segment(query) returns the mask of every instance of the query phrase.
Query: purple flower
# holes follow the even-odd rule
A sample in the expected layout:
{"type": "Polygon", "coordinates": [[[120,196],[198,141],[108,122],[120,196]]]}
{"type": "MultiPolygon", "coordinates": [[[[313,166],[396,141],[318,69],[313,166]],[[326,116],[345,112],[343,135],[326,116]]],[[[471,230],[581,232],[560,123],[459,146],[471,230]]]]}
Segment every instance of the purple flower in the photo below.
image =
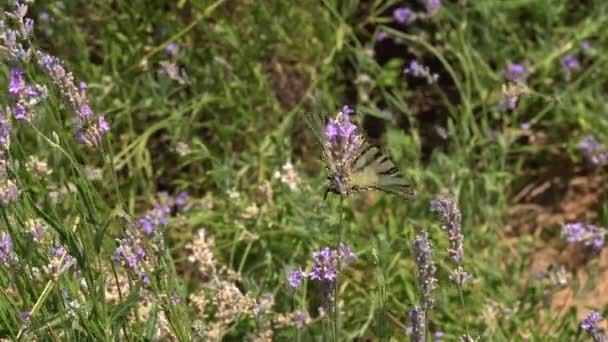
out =
{"type": "Polygon", "coordinates": [[[450,247],[448,250],[449,255],[456,264],[460,264],[464,257],[463,243],[464,239],[461,228],[461,214],[453,198],[441,198],[431,201],[431,210],[438,215],[442,224],[442,228],[447,234],[450,247]]]}
{"type": "Polygon", "coordinates": [[[431,84],[437,81],[439,75],[431,73],[430,69],[426,66],[420,63],[416,59],[412,59],[409,64],[407,68],[404,69],[404,73],[407,75],[410,75],[417,78],[422,78],[426,79],[427,83],[431,84]]]}
{"type": "Polygon", "coordinates": [[[12,241],[10,235],[5,232],[0,232],[0,262],[5,263],[3,264],[9,265],[13,263],[14,259],[13,251],[12,246],[12,241]]]}
{"type": "Polygon", "coordinates": [[[297,288],[300,286],[304,279],[306,279],[308,275],[305,271],[304,273],[301,268],[300,269],[294,270],[289,274],[288,279],[289,283],[292,288],[297,288]]]}
{"type": "Polygon", "coordinates": [[[353,252],[348,246],[341,242],[339,243],[338,254],[338,258],[340,261],[340,266],[344,266],[346,265],[356,258],[356,256],[353,252]]]}
{"type": "Polygon", "coordinates": [[[595,311],[591,311],[581,323],[581,328],[586,332],[593,338],[594,342],[604,341],[604,337],[602,335],[598,324],[602,319],[601,315],[595,311]]]}
{"type": "Polygon", "coordinates": [[[356,257],[350,248],[341,242],[337,251],[327,247],[313,253],[313,260],[315,262],[309,275],[311,280],[317,280],[328,283],[332,283],[338,275],[338,268],[341,268],[345,266],[356,257]]]}
{"type": "Polygon", "coordinates": [[[20,120],[27,120],[28,118],[28,113],[25,107],[21,105],[17,105],[13,108],[13,112],[15,119],[20,120]]]}
{"type": "Polygon", "coordinates": [[[5,119],[4,114],[0,108],[0,144],[2,147],[7,148],[10,140],[10,134],[12,130],[11,124],[9,120],[5,119]]]}
{"type": "Polygon", "coordinates": [[[585,137],[579,142],[579,146],[582,150],[584,157],[590,162],[595,165],[599,166],[604,165],[608,163],[608,153],[606,149],[605,145],[597,141],[593,136],[590,135],[585,137]]]}
{"type": "Polygon", "coordinates": [[[423,308],[416,306],[410,311],[409,315],[408,334],[412,342],[425,342],[426,322],[426,312],[423,308]]]}
{"type": "Polygon", "coordinates": [[[315,262],[313,266],[309,277],[313,280],[318,280],[322,281],[333,282],[337,274],[336,267],[336,252],[327,247],[319,251],[313,252],[313,258],[315,262]]]}
{"type": "Polygon", "coordinates": [[[108,123],[103,116],[99,116],[98,119],[98,129],[101,135],[105,135],[110,129],[110,127],[108,123]]]}
{"type": "Polygon", "coordinates": [[[42,21],[49,21],[50,19],[50,14],[47,12],[44,11],[40,13],[39,18],[42,21]]]}
{"type": "Polygon", "coordinates": [[[84,104],[86,105],[81,106],[78,111],[78,114],[83,121],[87,121],[88,120],[92,117],[93,113],[89,105],[88,104],[84,104]]]}
{"type": "Polygon", "coordinates": [[[43,70],[53,81],[58,87],[61,93],[75,114],[77,120],[76,139],[80,142],[93,147],[97,147],[101,146],[101,137],[110,129],[106,121],[100,116],[96,121],[93,117],[94,115],[86,96],[87,83],[81,82],[76,82],[74,75],[65,68],[61,60],[42,51],[38,50],[36,54],[38,64],[43,70]]]}
{"type": "Polygon", "coordinates": [[[428,233],[423,231],[414,238],[414,248],[415,256],[418,272],[418,279],[423,298],[422,302],[424,311],[430,309],[433,305],[432,291],[435,289],[437,281],[434,275],[436,268],[432,259],[432,245],[428,238],[428,233]]]}
{"type": "Polygon", "coordinates": [[[188,211],[192,206],[192,204],[190,200],[190,196],[187,191],[182,191],[176,196],[175,200],[175,204],[179,210],[184,211],[188,211]]]}
{"type": "Polygon", "coordinates": [[[439,330],[433,334],[433,341],[442,341],[444,336],[445,335],[443,331],[439,330]]]}
{"type": "Polygon", "coordinates": [[[586,227],[583,223],[577,222],[579,223],[572,223],[564,225],[562,228],[564,235],[566,235],[568,243],[569,242],[578,242],[583,240],[585,236],[586,232],[586,227]]]}
{"type": "Polygon", "coordinates": [[[387,33],[382,30],[381,30],[377,32],[375,38],[376,42],[380,42],[384,41],[387,37],[387,33]]]}
{"type": "Polygon", "coordinates": [[[407,74],[410,74],[416,77],[420,77],[424,75],[424,67],[420,64],[414,59],[412,59],[409,64],[407,68],[403,71],[407,74]]]}
{"type": "Polygon", "coordinates": [[[9,93],[12,97],[18,97],[21,93],[25,87],[25,82],[23,76],[23,70],[18,67],[12,67],[10,70],[9,93]]]}
{"type": "Polygon", "coordinates": [[[594,252],[599,252],[603,248],[605,240],[605,234],[603,228],[594,225],[578,222],[563,225],[562,230],[563,233],[566,237],[567,242],[572,243],[582,242],[586,246],[591,246],[594,252]]]}
{"type": "Polygon", "coordinates": [[[402,7],[394,10],[393,14],[394,20],[400,24],[406,25],[410,23],[413,19],[413,14],[412,10],[406,7],[402,7]]]}
{"type": "Polygon", "coordinates": [[[567,55],[566,55],[560,59],[560,64],[563,70],[567,73],[577,71],[581,69],[581,66],[578,57],[574,54],[569,54],[567,55]]]}
{"type": "Polygon", "coordinates": [[[29,35],[33,32],[34,24],[34,20],[30,18],[25,18],[24,23],[24,37],[29,37],[29,35]]]}
{"type": "Polygon", "coordinates": [[[172,56],[176,54],[178,49],[178,45],[176,43],[172,42],[168,44],[167,44],[165,48],[165,53],[170,56],[172,56]]]}
{"type": "Polygon", "coordinates": [[[32,315],[31,312],[27,311],[23,311],[21,312],[20,313],[20,317],[22,320],[27,321],[31,320],[32,315]]]}
{"type": "Polygon", "coordinates": [[[142,244],[143,240],[131,234],[126,237],[119,240],[119,245],[116,249],[113,256],[114,261],[124,267],[143,281],[146,276],[144,264],[147,254],[145,248],[142,244]]]}
{"type": "Polygon", "coordinates": [[[593,49],[589,41],[587,40],[582,40],[580,43],[580,45],[581,49],[585,52],[591,52],[593,49]]]}
{"type": "Polygon", "coordinates": [[[348,115],[354,114],[355,112],[356,111],[347,105],[344,105],[342,109],[342,113],[348,115]]]}
{"type": "Polygon", "coordinates": [[[526,68],[522,65],[521,64],[509,63],[505,69],[504,71],[504,75],[507,80],[514,82],[519,82],[524,83],[526,82],[527,74],[526,68]]]}
{"type": "Polygon", "coordinates": [[[427,12],[430,13],[432,13],[438,10],[442,5],[441,0],[425,0],[424,4],[427,12]]]}

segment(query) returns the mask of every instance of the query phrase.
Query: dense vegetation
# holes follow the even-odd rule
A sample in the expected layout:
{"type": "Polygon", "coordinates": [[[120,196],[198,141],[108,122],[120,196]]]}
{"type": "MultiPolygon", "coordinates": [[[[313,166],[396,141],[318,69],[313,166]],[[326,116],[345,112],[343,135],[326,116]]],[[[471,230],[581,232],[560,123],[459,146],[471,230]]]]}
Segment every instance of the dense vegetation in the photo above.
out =
{"type": "Polygon", "coordinates": [[[9,1],[5,5],[0,30],[0,90],[0,190],[0,338],[28,340],[255,340],[380,340],[547,341],[600,340],[608,307],[608,255],[604,250],[608,152],[602,142],[608,140],[607,94],[608,6],[604,1],[528,0],[432,0],[176,1],[146,0],[9,1]],[[330,125],[341,111],[363,137],[389,154],[415,194],[408,199],[378,191],[324,197],[327,172],[318,139],[336,139],[330,128],[316,132],[306,123],[313,113],[323,114],[330,125]]]}

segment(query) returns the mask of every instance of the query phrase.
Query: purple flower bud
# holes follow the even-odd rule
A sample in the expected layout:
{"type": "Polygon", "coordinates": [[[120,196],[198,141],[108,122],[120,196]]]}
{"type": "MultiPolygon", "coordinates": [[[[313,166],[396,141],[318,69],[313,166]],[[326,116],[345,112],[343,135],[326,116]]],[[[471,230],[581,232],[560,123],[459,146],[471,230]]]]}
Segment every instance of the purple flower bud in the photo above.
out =
{"type": "Polygon", "coordinates": [[[13,110],[13,112],[15,119],[20,120],[27,120],[28,118],[28,113],[25,107],[20,105],[16,105],[13,110]]]}
{"type": "Polygon", "coordinates": [[[560,64],[563,70],[568,73],[571,72],[577,71],[581,69],[581,66],[579,60],[577,56],[573,54],[568,54],[560,59],[560,64]]]}
{"type": "Polygon", "coordinates": [[[424,4],[427,12],[430,13],[436,12],[442,5],[441,0],[425,0],[424,4]]]}
{"type": "Polygon", "coordinates": [[[79,108],[78,113],[79,117],[84,121],[87,121],[92,117],[93,113],[89,105],[85,104],[79,108]]]}
{"type": "Polygon", "coordinates": [[[14,67],[10,69],[9,93],[13,97],[17,98],[25,87],[25,82],[23,76],[23,70],[18,67],[14,67]]]}
{"type": "Polygon", "coordinates": [[[406,7],[402,7],[394,10],[393,14],[394,20],[400,24],[406,25],[410,23],[413,19],[413,14],[412,10],[406,7]]]}
{"type": "Polygon", "coordinates": [[[32,314],[31,316],[31,312],[27,311],[24,311],[20,312],[20,318],[25,321],[27,321],[31,320],[32,314]]]}
{"type": "Polygon", "coordinates": [[[24,36],[28,38],[33,31],[34,24],[34,20],[30,18],[25,18],[24,23],[24,30],[25,28],[24,36]]]}
{"type": "Polygon", "coordinates": [[[304,279],[306,279],[308,275],[305,271],[304,273],[301,268],[291,272],[288,277],[288,279],[289,283],[292,288],[297,288],[300,286],[304,279]]]}
{"type": "Polygon", "coordinates": [[[384,41],[387,37],[387,33],[381,30],[379,31],[378,31],[375,37],[376,42],[380,42],[384,41]]]}
{"type": "Polygon", "coordinates": [[[103,116],[99,116],[98,119],[98,129],[101,135],[103,135],[107,133],[110,129],[110,127],[108,123],[103,116]]]}
{"type": "Polygon", "coordinates": [[[509,64],[508,64],[504,71],[504,75],[507,80],[514,82],[520,82],[524,83],[526,82],[527,74],[526,69],[523,65],[519,64],[511,63],[509,64]]]}
{"type": "Polygon", "coordinates": [[[172,42],[168,44],[167,44],[165,48],[165,53],[170,56],[172,56],[176,54],[178,49],[178,45],[176,43],[172,42]]]}
{"type": "Polygon", "coordinates": [[[14,259],[12,244],[12,241],[10,235],[4,232],[0,232],[0,262],[4,264],[9,265],[13,263],[14,259]]]}
{"type": "Polygon", "coordinates": [[[580,43],[580,45],[581,49],[585,52],[589,52],[593,50],[593,49],[589,41],[587,40],[582,40],[580,43]]]}

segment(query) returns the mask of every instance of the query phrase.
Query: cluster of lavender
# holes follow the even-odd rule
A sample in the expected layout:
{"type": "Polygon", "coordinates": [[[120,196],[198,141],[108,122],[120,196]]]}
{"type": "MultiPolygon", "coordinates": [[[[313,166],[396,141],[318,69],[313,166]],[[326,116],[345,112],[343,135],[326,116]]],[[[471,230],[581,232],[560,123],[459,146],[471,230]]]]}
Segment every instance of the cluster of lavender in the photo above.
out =
{"type": "Polygon", "coordinates": [[[414,249],[417,268],[417,275],[419,283],[419,287],[422,295],[419,305],[414,307],[410,312],[409,333],[410,337],[413,342],[421,342],[425,341],[426,329],[426,318],[427,314],[433,305],[432,291],[436,288],[437,280],[435,277],[436,268],[432,258],[432,245],[428,238],[428,233],[423,231],[414,238],[414,249]]]}
{"type": "MultiPolygon", "coordinates": [[[[46,99],[48,93],[45,86],[37,84],[26,84],[23,68],[34,58],[38,67],[49,76],[76,115],[76,138],[80,143],[99,148],[101,144],[101,139],[109,130],[109,125],[103,116],[95,116],[86,97],[87,84],[83,82],[77,83],[72,73],[67,70],[59,59],[50,55],[43,51],[31,47],[30,40],[34,24],[33,19],[26,17],[28,6],[16,0],[13,4],[13,10],[6,13],[11,22],[0,20],[0,51],[6,51],[13,66],[10,71],[9,94],[14,104],[6,113],[12,113],[15,119],[31,122],[34,115],[33,107],[42,101],[46,99]]],[[[6,145],[10,131],[10,119],[4,113],[0,122],[0,143],[6,145]]]]}
{"type": "Polygon", "coordinates": [[[462,262],[464,258],[464,250],[463,246],[464,242],[464,237],[461,228],[461,214],[453,198],[438,198],[438,199],[431,201],[431,211],[437,214],[442,224],[442,228],[446,233],[448,238],[449,244],[448,254],[457,267],[452,272],[450,278],[456,285],[461,286],[470,281],[471,275],[462,269],[462,262]]]}
{"type": "Polygon", "coordinates": [[[434,84],[438,79],[438,74],[431,72],[428,66],[421,64],[414,59],[410,61],[410,64],[404,70],[405,75],[410,75],[416,78],[421,78],[426,80],[428,84],[434,84]]]}
{"type": "MultiPolygon", "coordinates": [[[[529,91],[525,85],[527,80],[528,74],[526,67],[522,64],[513,63],[509,63],[503,71],[505,79],[516,84],[515,86],[511,86],[503,87],[503,95],[499,103],[499,110],[503,112],[510,111],[514,111],[517,107],[519,100],[519,96],[529,91]]],[[[580,60],[578,55],[574,53],[569,53],[560,58],[559,63],[565,78],[568,79],[576,72],[580,71],[582,68],[580,60]]],[[[593,55],[594,52],[589,41],[584,40],[580,42],[580,47],[583,53],[587,55],[593,55]]]]}
{"type": "Polygon", "coordinates": [[[342,243],[340,243],[337,250],[331,249],[327,247],[321,250],[314,252],[312,256],[314,263],[310,273],[305,272],[300,268],[291,272],[288,276],[288,281],[291,287],[298,288],[306,278],[318,281],[324,284],[333,284],[338,275],[339,269],[349,264],[356,256],[349,247],[342,243]]]}
{"type": "Polygon", "coordinates": [[[393,17],[396,22],[402,25],[411,25],[414,21],[425,18],[436,13],[440,8],[442,4],[440,0],[421,0],[423,6],[425,7],[426,13],[417,13],[412,10],[408,7],[402,7],[396,8],[393,12],[393,17]]]}
{"type": "Polygon", "coordinates": [[[581,328],[591,336],[594,342],[604,342],[604,335],[602,334],[598,324],[602,319],[601,315],[597,312],[591,311],[581,323],[581,328]]]}
{"type": "Polygon", "coordinates": [[[122,266],[143,283],[147,284],[149,280],[149,275],[155,268],[152,257],[164,249],[164,243],[163,228],[168,225],[170,216],[172,212],[172,208],[175,207],[180,211],[186,211],[190,209],[192,204],[189,196],[187,192],[181,192],[174,198],[170,196],[165,192],[160,192],[156,202],[151,209],[145,212],[143,216],[136,220],[130,220],[125,216],[127,223],[127,227],[123,237],[118,240],[118,246],[115,251],[113,258],[116,263],[122,266]]]}
{"type": "Polygon", "coordinates": [[[563,225],[562,231],[568,242],[573,243],[583,243],[586,247],[591,247],[594,252],[599,252],[605,244],[605,232],[603,228],[594,225],[577,222],[563,225]]]}
{"type": "Polygon", "coordinates": [[[49,261],[47,265],[43,267],[45,273],[49,275],[51,278],[56,279],[67,270],[74,265],[76,260],[70,255],[67,252],[64,247],[58,246],[49,250],[48,255],[49,261]]]}
{"type": "Polygon", "coordinates": [[[596,166],[600,166],[608,164],[608,152],[606,149],[605,145],[597,141],[595,137],[591,136],[586,136],[579,142],[579,146],[583,153],[585,159],[596,166]]]}
{"type": "MultiPolygon", "coordinates": [[[[394,9],[392,14],[393,18],[398,24],[406,26],[411,24],[418,20],[426,18],[435,14],[439,10],[442,5],[441,0],[421,0],[423,6],[425,7],[426,13],[414,12],[411,8],[407,7],[399,7],[394,9]]],[[[375,38],[376,42],[381,42],[387,38],[387,33],[381,30],[377,32],[375,38]]]]}
{"type": "Polygon", "coordinates": [[[87,100],[86,92],[88,87],[86,83],[80,82],[77,87],[73,74],[65,69],[61,60],[40,50],[36,50],[36,55],[38,64],[57,86],[74,113],[76,114],[76,138],[80,142],[90,146],[97,147],[101,147],[101,139],[109,130],[109,125],[102,115],[95,116],[87,100]]]}
{"type": "Polygon", "coordinates": [[[18,260],[13,250],[12,241],[11,237],[8,233],[4,232],[0,232],[0,261],[3,265],[7,267],[13,265],[18,260]]]}
{"type": "MultiPolygon", "coordinates": [[[[52,243],[53,237],[48,233],[48,228],[40,219],[30,220],[25,222],[26,232],[37,246],[41,246],[48,249],[48,263],[42,267],[44,272],[53,279],[57,279],[62,274],[73,266],[76,260],[70,255],[69,255],[64,247],[57,243],[52,243]]],[[[0,263],[6,267],[10,267],[15,265],[19,261],[16,254],[13,249],[11,236],[5,232],[0,232],[0,263]]]]}
{"type": "Polygon", "coordinates": [[[564,56],[560,59],[560,64],[564,76],[567,80],[571,78],[574,73],[579,71],[582,69],[580,61],[576,54],[571,53],[564,56]]]}
{"type": "Polygon", "coordinates": [[[334,168],[331,173],[336,177],[332,182],[336,187],[339,194],[345,194],[349,186],[348,181],[348,176],[351,171],[347,169],[352,165],[355,158],[363,143],[363,138],[358,129],[350,120],[349,115],[355,112],[354,110],[345,105],[337,115],[335,119],[330,119],[325,128],[326,144],[328,144],[324,150],[331,153],[330,159],[335,162],[329,166],[334,168]]]}
{"type": "MultiPolygon", "coordinates": [[[[436,268],[432,258],[432,245],[429,240],[427,231],[423,231],[414,238],[414,249],[417,268],[417,274],[421,296],[420,303],[411,310],[409,317],[408,331],[411,341],[416,342],[423,342],[426,338],[426,318],[433,305],[432,291],[436,288],[437,282],[435,275],[436,268]]],[[[464,258],[464,251],[463,246],[464,238],[461,228],[461,214],[455,203],[454,198],[439,198],[431,202],[431,211],[437,214],[442,224],[442,229],[446,232],[449,243],[448,254],[456,266],[455,270],[451,271],[450,280],[460,288],[471,279],[471,275],[463,270],[462,266],[462,262],[464,258]]],[[[461,337],[461,340],[471,338],[466,335],[461,337]]]]}
{"type": "Polygon", "coordinates": [[[502,72],[506,80],[514,83],[503,87],[502,92],[502,96],[499,103],[499,111],[506,112],[514,111],[517,107],[519,102],[519,97],[523,94],[527,93],[528,89],[526,85],[528,74],[526,67],[522,64],[513,63],[509,63],[502,72]]]}
{"type": "Polygon", "coordinates": [[[34,115],[34,107],[39,103],[45,100],[48,94],[46,87],[42,85],[36,84],[31,85],[26,83],[23,70],[19,67],[12,67],[10,71],[9,90],[9,95],[14,101],[12,108],[7,108],[7,112],[12,112],[14,119],[30,122],[34,115]]]}

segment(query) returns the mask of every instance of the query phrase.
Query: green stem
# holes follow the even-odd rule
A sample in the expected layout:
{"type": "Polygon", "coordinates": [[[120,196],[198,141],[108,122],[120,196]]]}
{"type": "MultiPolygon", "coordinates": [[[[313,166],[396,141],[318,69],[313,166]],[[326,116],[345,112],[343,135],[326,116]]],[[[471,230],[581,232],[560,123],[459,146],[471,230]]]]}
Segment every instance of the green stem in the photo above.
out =
{"type": "MultiPolygon", "coordinates": [[[[338,256],[337,261],[337,270],[338,274],[336,277],[334,285],[334,292],[333,296],[334,300],[334,323],[333,340],[338,342],[339,338],[340,321],[339,312],[339,271],[341,266],[340,263],[340,259],[338,256]]],[[[339,248],[342,241],[343,235],[343,212],[344,214],[343,205],[343,196],[340,197],[339,208],[340,213],[339,220],[337,229],[338,231],[338,237],[336,245],[336,253],[339,253],[339,248]]]]}
{"type": "MultiPolygon", "coordinates": [[[[463,311],[465,308],[465,304],[464,297],[461,284],[458,284],[458,290],[461,304],[463,311]]],[[[469,336],[468,319],[466,315],[464,316],[465,330],[465,331],[468,337],[469,336]]]]}

